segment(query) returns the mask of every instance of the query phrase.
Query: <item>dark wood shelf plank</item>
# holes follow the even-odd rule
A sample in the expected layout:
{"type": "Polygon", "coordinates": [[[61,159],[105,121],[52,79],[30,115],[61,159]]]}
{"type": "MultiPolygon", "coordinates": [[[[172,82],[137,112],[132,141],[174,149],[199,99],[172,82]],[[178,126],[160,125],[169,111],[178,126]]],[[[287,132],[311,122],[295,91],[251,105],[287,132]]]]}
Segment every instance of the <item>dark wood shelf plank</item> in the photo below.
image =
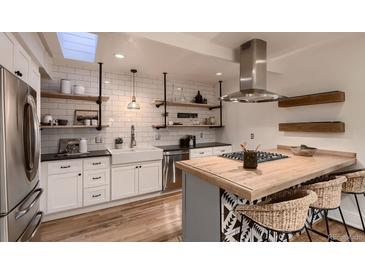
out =
{"type": "MultiPolygon", "coordinates": [[[[220,108],[220,105],[216,105],[202,104],[186,102],[179,102],[167,101],[166,104],[168,106],[173,106],[190,107],[207,108],[211,109],[220,108]]],[[[160,106],[164,105],[164,101],[162,100],[154,100],[154,105],[155,103],[156,107],[160,107],[160,106]]]]}
{"type": "MultiPolygon", "coordinates": [[[[59,93],[60,92],[41,91],[41,97],[44,98],[54,98],[61,99],[80,100],[96,102],[97,101],[99,97],[98,96],[84,95],[65,94],[59,93]]],[[[102,101],[104,101],[104,102],[109,100],[109,97],[105,96],[102,96],[102,101]]]]}
{"type": "MultiPolygon", "coordinates": [[[[89,125],[91,126],[79,125],[69,125],[63,126],[59,125],[51,126],[46,125],[42,125],[41,124],[40,129],[73,129],[90,128],[96,128],[99,126],[95,126],[89,125]]],[[[103,128],[109,127],[109,125],[102,125],[102,129],[103,128]]]]}
{"type": "Polygon", "coordinates": [[[290,97],[282,100],[278,102],[278,106],[281,107],[291,107],[302,106],[311,105],[324,104],[333,103],[344,102],[345,100],[345,93],[342,91],[329,91],[331,92],[326,92],[306,95],[300,96],[290,97]]]}
{"type": "Polygon", "coordinates": [[[279,126],[279,131],[294,132],[313,132],[334,133],[338,133],[345,132],[345,123],[338,121],[334,121],[336,122],[310,122],[288,123],[280,123],[279,126]]]}
{"type": "MultiPolygon", "coordinates": [[[[219,128],[224,126],[216,125],[167,125],[166,128],[176,128],[191,127],[212,128],[219,128]]],[[[164,128],[166,127],[163,125],[153,125],[152,127],[157,129],[164,128]]]]}

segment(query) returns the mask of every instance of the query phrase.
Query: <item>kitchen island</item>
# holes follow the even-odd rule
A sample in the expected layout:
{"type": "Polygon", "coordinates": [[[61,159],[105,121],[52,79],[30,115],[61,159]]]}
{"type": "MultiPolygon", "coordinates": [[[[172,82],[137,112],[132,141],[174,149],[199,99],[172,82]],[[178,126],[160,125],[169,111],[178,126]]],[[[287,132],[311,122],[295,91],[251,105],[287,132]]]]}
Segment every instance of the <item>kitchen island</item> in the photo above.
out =
{"type": "Polygon", "coordinates": [[[178,162],[176,166],[183,171],[183,241],[260,241],[268,232],[248,219],[244,218],[242,238],[238,240],[239,234],[240,222],[232,211],[237,204],[248,203],[257,203],[267,196],[282,190],[294,187],[304,182],[352,165],[356,163],[356,153],[322,150],[318,150],[313,157],[294,156],[288,146],[279,146],[275,149],[265,150],[270,152],[283,154],[289,157],[283,159],[261,163],[256,170],[244,169],[242,161],[233,160],[217,156],[213,157],[199,158],[178,162]]]}

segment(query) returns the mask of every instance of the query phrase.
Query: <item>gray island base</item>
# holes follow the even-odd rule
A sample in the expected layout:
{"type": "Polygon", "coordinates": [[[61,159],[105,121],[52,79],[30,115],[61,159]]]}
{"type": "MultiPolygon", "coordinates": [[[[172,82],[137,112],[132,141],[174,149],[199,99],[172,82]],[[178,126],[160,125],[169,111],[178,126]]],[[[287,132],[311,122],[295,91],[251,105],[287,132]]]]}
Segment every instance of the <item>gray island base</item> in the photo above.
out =
{"type": "MultiPolygon", "coordinates": [[[[247,218],[243,217],[243,226],[240,240],[240,229],[241,223],[239,218],[237,218],[233,211],[236,205],[241,204],[254,204],[263,200],[262,199],[251,202],[245,199],[241,198],[191,174],[183,172],[183,199],[182,203],[183,241],[186,242],[259,242],[267,238],[268,230],[255,223],[247,218]]],[[[269,241],[275,241],[277,238],[276,232],[270,231],[269,241]]],[[[316,216],[314,222],[318,221],[321,216],[316,216]]],[[[280,239],[282,240],[283,235],[279,235],[280,239]]],[[[311,216],[307,218],[310,220],[311,216]]]]}

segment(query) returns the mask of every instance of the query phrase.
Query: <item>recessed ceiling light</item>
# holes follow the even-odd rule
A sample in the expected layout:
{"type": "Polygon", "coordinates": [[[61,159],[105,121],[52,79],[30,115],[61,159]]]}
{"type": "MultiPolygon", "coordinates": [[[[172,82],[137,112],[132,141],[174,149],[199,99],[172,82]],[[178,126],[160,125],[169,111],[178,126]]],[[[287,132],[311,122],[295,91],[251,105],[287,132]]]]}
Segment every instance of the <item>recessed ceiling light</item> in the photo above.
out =
{"type": "Polygon", "coordinates": [[[114,54],[115,57],[121,59],[125,58],[125,56],[121,54],[114,54]]]}
{"type": "Polygon", "coordinates": [[[221,72],[217,72],[216,74],[217,76],[221,76],[223,74],[221,72]]]}
{"type": "Polygon", "coordinates": [[[107,81],[104,81],[105,84],[110,84],[112,82],[105,80],[107,81]]]}

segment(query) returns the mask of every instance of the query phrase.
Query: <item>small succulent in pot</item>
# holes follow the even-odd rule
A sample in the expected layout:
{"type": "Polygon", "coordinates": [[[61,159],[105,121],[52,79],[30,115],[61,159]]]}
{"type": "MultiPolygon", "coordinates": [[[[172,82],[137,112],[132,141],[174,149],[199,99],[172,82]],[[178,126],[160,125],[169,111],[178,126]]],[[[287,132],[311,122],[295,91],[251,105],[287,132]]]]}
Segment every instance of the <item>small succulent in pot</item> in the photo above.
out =
{"type": "Polygon", "coordinates": [[[123,146],[123,138],[121,137],[119,137],[115,139],[115,146],[117,149],[121,149],[123,146]]]}

